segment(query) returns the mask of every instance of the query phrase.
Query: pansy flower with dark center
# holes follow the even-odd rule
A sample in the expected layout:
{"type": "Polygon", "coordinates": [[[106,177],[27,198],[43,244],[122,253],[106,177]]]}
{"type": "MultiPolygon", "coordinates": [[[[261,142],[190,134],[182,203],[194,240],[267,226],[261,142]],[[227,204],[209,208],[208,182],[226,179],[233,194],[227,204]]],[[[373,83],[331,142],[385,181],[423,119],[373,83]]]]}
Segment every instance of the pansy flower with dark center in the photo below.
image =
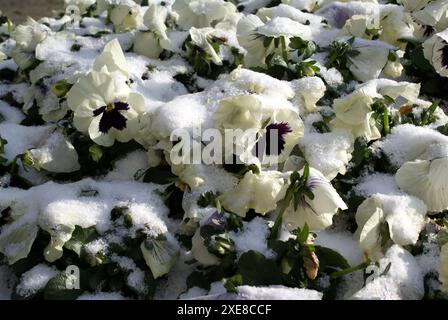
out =
{"type": "Polygon", "coordinates": [[[129,104],[122,102],[116,102],[105,106],[101,107],[93,111],[93,115],[96,117],[101,115],[101,119],[99,123],[99,131],[104,134],[107,134],[112,127],[118,130],[122,130],[126,128],[127,119],[121,113],[121,111],[129,110],[129,104]]]}
{"type": "Polygon", "coordinates": [[[434,68],[436,72],[440,74],[443,78],[448,76],[448,29],[446,30],[435,34],[423,43],[423,50],[424,56],[431,64],[434,68]]]}
{"type": "Polygon", "coordinates": [[[273,123],[269,124],[266,128],[266,136],[260,139],[257,143],[254,149],[256,157],[261,158],[265,153],[267,157],[268,156],[274,155],[279,155],[283,152],[286,143],[285,138],[287,134],[292,132],[290,125],[286,122],[282,122],[280,123],[273,123]],[[275,141],[271,140],[275,138],[275,141]]]}

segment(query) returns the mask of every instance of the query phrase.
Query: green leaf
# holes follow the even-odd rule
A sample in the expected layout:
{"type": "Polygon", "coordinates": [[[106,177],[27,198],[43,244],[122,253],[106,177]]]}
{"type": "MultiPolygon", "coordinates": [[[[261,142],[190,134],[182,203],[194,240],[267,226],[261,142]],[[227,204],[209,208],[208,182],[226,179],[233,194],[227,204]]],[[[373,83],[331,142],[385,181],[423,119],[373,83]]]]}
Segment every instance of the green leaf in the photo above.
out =
{"type": "Polygon", "coordinates": [[[356,167],[357,166],[358,166],[368,159],[370,155],[369,148],[368,150],[367,145],[363,139],[359,138],[355,140],[353,155],[353,160],[352,160],[356,167]]]}
{"type": "Polygon", "coordinates": [[[119,207],[114,207],[111,211],[111,219],[112,221],[116,221],[118,219],[122,216],[129,214],[129,208],[125,206],[121,206],[119,207]]]}
{"type": "Polygon", "coordinates": [[[306,222],[303,228],[300,232],[297,238],[297,241],[300,243],[305,243],[307,241],[309,234],[309,227],[306,222]]]}
{"type": "Polygon", "coordinates": [[[302,183],[306,183],[309,177],[310,173],[310,168],[308,164],[306,163],[304,167],[304,169],[301,180],[302,183]]]}
{"type": "Polygon", "coordinates": [[[198,287],[206,290],[210,290],[210,283],[203,273],[196,271],[194,272],[193,272],[188,276],[186,282],[188,290],[189,289],[193,287],[198,287]]]}
{"type": "Polygon", "coordinates": [[[410,52],[410,57],[413,64],[414,65],[423,71],[431,71],[431,73],[434,69],[428,60],[424,57],[423,48],[421,44],[417,46],[410,52]]]}
{"type": "Polygon", "coordinates": [[[209,192],[202,193],[197,202],[198,206],[202,208],[205,208],[209,206],[215,207],[216,206],[217,196],[211,191],[207,191],[209,192]]]}
{"type": "Polygon", "coordinates": [[[64,244],[64,247],[68,249],[74,251],[79,257],[81,254],[81,250],[83,245],[92,241],[99,237],[99,235],[97,232],[95,227],[85,228],[85,229],[79,226],[75,226],[75,229],[70,240],[64,244]]]}
{"type": "Polygon", "coordinates": [[[442,126],[439,126],[437,129],[437,131],[443,134],[444,135],[448,136],[448,124],[442,126]]]}
{"type": "Polygon", "coordinates": [[[392,264],[390,261],[384,270],[380,275],[380,276],[384,276],[388,274],[390,270],[392,264]]]}
{"type": "Polygon", "coordinates": [[[320,264],[322,269],[327,268],[337,268],[342,270],[350,268],[350,265],[346,259],[339,253],[329,248],[324,247],[320,246],[315,246],[315,252],[318,257],[320,264]]]}
{"type": "Polygon", "coordinates": [[[241,276],[243,281],[242,281],[244,285],[260,286],[269,285],[282,284],[281,270],[277,265],[274,260],[268,259],[260,253],[255,251],[250,251],[243,254],[240,258],[238,262],[238,272],[241,276]]]}
{"type": "Polygon", "coordinates": [[[51,85],[51,92],[59,98],[61,98],[65,97],[72,87],[73,85],[69,83],[65,80],[60,80],[51,85]]]}
{"type": "Polygon", "coordinates": [[[67,284],[69,283],[68,276],[67,272],[62,272],[50,280],[47,284],[44,290],[44,298],[47,300],[74,300],[82,294],[83,290],[79,289],[67,289],[67,284]]]}
{"type": "Polygon", "coordinates": [[[437,100],[433,102],[429,108],[424,110],[422,115],[421,124],[423,126],[424,126],[428,125],[437,120],[437,119],[434,115],[434,113],[436,110],[439,104],[439,101],[437,100]]]}
{"type": "Polygon", "coordinates": [[[163,185],[169,184],[177,180],[177,176],[172,173],[171,171],[171,167],[167,166],[158,166],[160,167],[156,167],[148,169],[145,173],[143,177],[143,182],[148,183],[153,183],[163,185]]]}
{"type": "Polygon", "coordinates": [[[225,281],[224,286],[227,290],[227,292],[232,293],[237,293],[237,287],[243,285],[243,279],[241,275],[239,274],[236,275],[230,278],[225,281]]]}
{"type": "Polygon", "coordinates": [[[0,135],[0,154],[3,154],[5,149],[5,145],[8,144],[7,140],[3,139],[0,135]]]}

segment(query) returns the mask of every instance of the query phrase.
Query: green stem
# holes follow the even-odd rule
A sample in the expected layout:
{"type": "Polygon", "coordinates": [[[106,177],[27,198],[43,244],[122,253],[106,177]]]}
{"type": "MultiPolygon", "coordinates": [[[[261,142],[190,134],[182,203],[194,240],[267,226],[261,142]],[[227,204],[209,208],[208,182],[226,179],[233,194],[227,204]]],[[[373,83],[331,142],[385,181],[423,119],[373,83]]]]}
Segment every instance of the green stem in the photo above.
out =
{"type": "Polygon", "coordinates": [[[330,276],[331,279],[335,279],[349,274],[357,271],[362,270],[368,267],[371,263],[370,259],[356,266],[351,267],[343,270],[332,273],[330,276]]]}
{"type": "Polygon", "coordinates": [[[288,63],[288,51],[286,45],[285,37],[283,36],[280,37],[280,38],[282,50],[282,55],[285,62],[288,63]]]}
{"type": "Polygon", "coordinates": [[[332,67],[333,64],[337,57],[337,55],[336,54],[332,54],[329,58],[325,64],[325,67],[328,68],[332,67]]]}
{"type": "Polygon", "coordinates": [[[385,107],[383,113],[383,117],[384,131],[385,135],[388,135],[390,132],[389,114],[388,108],[385,107]]]}
{"type": "Polygon", "coordinates": [[[282,223],[284,213],[288,207],[290,203],[293,198],[293,193],[289,192],[284,200],[282,207],[279,213],[276,218],[274,225],[271,230],[270,239],[274,239],[273,240],[277,239],[280,227],[282,223]]]}

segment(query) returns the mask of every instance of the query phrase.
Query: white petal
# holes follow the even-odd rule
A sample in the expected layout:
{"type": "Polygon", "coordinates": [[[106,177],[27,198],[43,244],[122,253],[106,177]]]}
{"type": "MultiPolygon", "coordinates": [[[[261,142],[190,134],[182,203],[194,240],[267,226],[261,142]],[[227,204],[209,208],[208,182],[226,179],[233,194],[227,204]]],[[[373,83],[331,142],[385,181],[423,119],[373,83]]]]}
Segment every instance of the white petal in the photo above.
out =
{"type": "Polygon", "coordinates": [[[400,189],[421,199],[424,201],[430,211],[439,212],[448,209],[448,158],[442,158],[430,161],[428,160],[418,160],[405,163],[397,172],[395,177],[400,189]]]}

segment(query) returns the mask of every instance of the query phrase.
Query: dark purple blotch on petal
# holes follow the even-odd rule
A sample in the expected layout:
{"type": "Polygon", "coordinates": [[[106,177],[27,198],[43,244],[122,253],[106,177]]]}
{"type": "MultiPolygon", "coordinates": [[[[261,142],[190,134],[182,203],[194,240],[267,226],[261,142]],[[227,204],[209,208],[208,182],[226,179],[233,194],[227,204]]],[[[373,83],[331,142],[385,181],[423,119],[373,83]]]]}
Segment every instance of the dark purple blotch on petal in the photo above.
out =
{"type": "Polygon", "coordinates": [[[272,123],[266,127],[266,155],[279,155],[284,150],[285,142],[285,135],[292,132],[292,130],[289,125],[289,124],[285,122],[279,123],[272,123]],[[276,145],[277,148],[274,147],[271,151],[271,137],[277,138],[276,145]],[[271,152],[272,151],[275,153],[271,154],[271,152]],[[278,132],[275,134],[275,130],[278,132]]]}
{"type": "Polygon", "coordinates": [[[92,112],[95,117],[102,115],[99,124],[99,131],[104,134],[107,134],[112,127],[118,130],[122,130],[126,128],[127,120],[119,111],[124,111],[129,110],[129,104],[122,102],[116,102],[111,106],[104,106],[97,109],[92,112]]]}
{"type": "Polygon", "coordinates": [[[442,64],[444,68],[448,68],[448,43],[446,43],[444,47],[439,50],[441,53],[441,64],[442,64]]]}
{"type": "Polygon", "coordinates": [[[427,37],[431,36],[434,32],[435,31],[433,27],[429,25],[425,25],[427,26],[424,26],[424,36],[427,37]]]}

